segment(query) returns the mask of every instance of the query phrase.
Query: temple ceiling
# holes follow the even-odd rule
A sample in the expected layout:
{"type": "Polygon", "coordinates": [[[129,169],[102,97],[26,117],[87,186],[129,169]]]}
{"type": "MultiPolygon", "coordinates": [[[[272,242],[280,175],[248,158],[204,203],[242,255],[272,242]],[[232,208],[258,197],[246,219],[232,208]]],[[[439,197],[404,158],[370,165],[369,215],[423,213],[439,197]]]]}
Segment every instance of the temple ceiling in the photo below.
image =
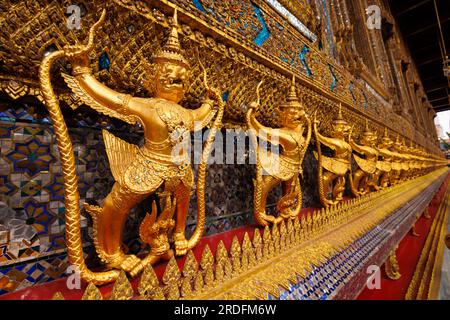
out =
{"type": "Polygon", "coordinates": [[[406,2],[389,0],[390,7],[399,27],[420,75],[427,97],[436,112],[450,110],[449,79],[443,74],[443,62],[442,45],[440,45],[440,32],[434,1],[436,3],[447,54],[450,47],[450,1],[416,0],[406,2]]]}

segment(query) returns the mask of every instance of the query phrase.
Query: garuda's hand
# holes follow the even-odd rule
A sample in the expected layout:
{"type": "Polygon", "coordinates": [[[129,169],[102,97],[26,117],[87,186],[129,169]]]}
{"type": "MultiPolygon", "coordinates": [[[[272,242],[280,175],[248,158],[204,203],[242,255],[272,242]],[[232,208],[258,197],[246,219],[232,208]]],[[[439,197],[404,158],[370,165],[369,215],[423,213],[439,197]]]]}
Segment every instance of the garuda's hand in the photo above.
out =
{"type": "Polygon", "coordinates": [[[253,110],[257,111],[260,107],[260,104],[258,102],[254,101],[252,101],[248,106],[248,110],[253,110]]]}
{"type": "Polygon", "coordinates": [[[316,125],[320,123],[320,122],[317,118],[317,109],[314,114],[314,118],[313,123],[316,125]]]}
{"type": "Polygon", "coordinates": [[[106,10],[104,8],[100,18],[90,29],[88,39],[88,43],[85,45],[79,45],[67,46],[63,48],[66,57],[76,66],[85,67],[89,65],[89,56],[90,52],[94,49],[94,37],[97,30],[101,26],[105,19],[106,14],[106,10]]]}
{"type": "Polygon", "coordinates": [[[66,58],[71,62],[74,67],[76,66],[81,67],[85,67],[89,66],[89,55],[92,50],[93,49],[88,46],[82,45],[78,45],[74,46],[67,46],[63,48],[66,58]]]}

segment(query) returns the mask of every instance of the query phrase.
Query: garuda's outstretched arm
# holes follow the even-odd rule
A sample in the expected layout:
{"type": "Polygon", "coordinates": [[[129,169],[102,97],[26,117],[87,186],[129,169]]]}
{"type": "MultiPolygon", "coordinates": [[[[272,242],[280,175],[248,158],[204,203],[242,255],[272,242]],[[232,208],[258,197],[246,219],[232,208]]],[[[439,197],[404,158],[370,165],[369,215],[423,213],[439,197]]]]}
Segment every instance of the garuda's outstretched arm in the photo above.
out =
{"type": "Polygon", "coordinates": [[[311,139],[312,133],[312,124],[310,119],[307,114],[305,117],[305,118],[307,122],[307,131],[308,129],[306,136],[304,149],[305,151],[308,147],[311,139]]]}
{"type": "Polygon", "coordinates": [[[258,121],[254,113],[254,110],[259,107],[256,102],[250,103],[246,118],[249,119],[247,124],[250,129],[254,130],[256,135],[260,138],[267,141],[272,141],[279,140],[279,143],[283,143],[284,138],[280,131],[280,130],[268,127],[265,126],[258,121]]]}
{"type": "Polygon", "coordinates": [[[334,138],[331,138],[321,135],[317,127],[317,123],[319,123],[315,121],[314,124],[314,131],[316,139],[321,143],[333,150],[335,150],[336,149],[335,140],[334,138]]]}
{"type": "MultiPolygon", "coordinates": [[[[216,112],[219,107],[219,104],[223,104],[222,98],[219,93],[217,89],[210,87],[208,83],[206,70],[203,64],[198,56],[199,65],[203,71],[203,80],[206,90],[207,97],[199,108],[191,111],[191,113],[194,123],[194,130],[200,129],[204,127],[210,123],[216,112]]],[[[196,54],[198,55],[198,50],[196,54]]]]}
{"type": "Polygon", "coordinates": [[[65,49],[66,55],[72,63],[73,69],[73,77],[63,73],[64,80],[67,84],[78,97],[86,104],[98,112],[109,116],[118,118],[131,124],[137,123],[138,118],[129,106],[130,95],[117,92],[109,88],[94,77],[89,66],[89,52],[94,48],[85,48],[81,46],[73,46],[65,49]]]}
{"type": "Polygon", "coordinates": [[[201,129],[210,123],[216,112],[217,108],[217,104],[215,105],[213,100],[212,100],[208,98],[204,100],[202,104],[199,108],[194,110],[190,110],[194,123],[194,129],[196,130],[201,129]]]}
{"type": "Polygon", "coordinates": [[[365,154],[365,152],[364,148],[359,145],[353,140],[351,136],[349,136],[349,143],[353,150],[361,154],[365,154]]]}

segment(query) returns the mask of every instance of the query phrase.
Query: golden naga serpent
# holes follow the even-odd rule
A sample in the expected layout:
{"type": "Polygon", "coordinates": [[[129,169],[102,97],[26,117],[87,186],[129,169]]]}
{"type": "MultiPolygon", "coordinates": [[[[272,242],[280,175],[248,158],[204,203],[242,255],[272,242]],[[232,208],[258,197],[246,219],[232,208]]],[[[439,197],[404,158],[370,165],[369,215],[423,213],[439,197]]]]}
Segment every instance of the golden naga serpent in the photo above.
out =
{"type": "Polygon", "coordinates": [[[318,188],[319,197],[322,204],[326,206],[328,206],[329,201],[326,196],[325,193],[322,176],[323,178],[323,164],[322,157],[321,144],[317,134],[317,126],[316,122],[317,116],[317,110],[314,115],[314,131],[316,146],[317,151],[318,167],[318,172],[317,176],[318,188]]]}
{"type": "MultiPolygon", "coordinates": [[[[354,183],[353,175],[352,160],[352,151],[349,156],[349,184],[351,191],[355,196],[359,194],[358,186],[355,186],[354,183]]],[[[350,130],[349,135],[349,142],[351,138],[352,140],[353,128],[354,130],[354,125],[353,125],[350,130]]]]}
{"type": "MultiPolygon", "coordinates": [[[[254,180],[254,188],[255,186],[254,195],[254,207],[256,211],[254,213],[255,222],[260,225],[267,227],[268,223],[263,217],[263,215],[260,210],[262,190],[262,167],[260,159],[260,153],[258,141],[256,133],[250,130],[250,137],[253,145],[255,149],[256,167],[256,180],[254,180]]],[[[262,79],[256,87],[257,102],[258,106],[260,102],[260,92],[259,90],[264,81],[262,79]]],[[[246,123],[250,123],[250,118],[247,112],[246,119],[246,123]]]]}
{"type": "MultiPolygon", "coordinates": [[[[39,79],[41,90],[45,103],[50,115],[57,140],[64,181],[65,203],[66,242],[68,252],[69,262],[78,268],[83,280],[97,284],[103,284],[115,280],[119,274],[119,270],[113,270],[102,272],[94,272],[88,269],[84,260],[81,236],[80,210],[79,201],[78,181],[76,173],[75,159],[72,142],[70,138],[66,124],[60,108],[58,99],[54,92],[51,82],[51,68],[54,62],[61,58],[68,56],[70,48],[66,48],[68,49],[55,51],[44,58],[39,69],[39,79]]],[[[100,19],[91,27],[87,46],[77,48],[86,51],[92,50],[93,46],[94,34],[104,20],[105,16],[105,11],[103,11],[100,19]]]]}
{"type": "MultiPolygon", "coordinates": [[[[106,13],[104,9],[100,18],[91,28],[89,32],[88,42],[86,46],[69,46],[51,53],[43,59],[39,69],[39,80],[42,94],[52,122],[57,141],[64,181],[65,205],[66,241],[69,263],[77,267],[82,279],[87,282],[99,285],[111,282],[118,278],[120,271],[116,270],[97,272],[92,271],[85,265],[81,235],[81,228],[78,184],[73,147],[66,124],[59,105],[59,101],[53,89],[51,82],[51,66],[59,59],[66,57],[73,57],[90,52],[94,47],[94,35],[105,19],[106,13]]],[[[209,88],[206,79],[206,71],[202,65],[204,73],[204,82],[207,89],[214,94],[214,99],[218,104],[218,113],[209,133],[199,166],[197,186],[198,216],[196,229],[188,242],[188,248],[191,249],[196,246],[203,233],[205,224],[205,194],[206,165],[216,133],[222,121],[224,109],[224,104],[217,90],[209,88]]]]}
{"type": "Polygon", "coordinates": [[[212,93],[215,101],[218,105],[218,109],[216,117],[211,127],[202,153],[202,157],[198,168],[197,187],[196,191],[198,212],[197,225],[191,237],[188,241],[188,250],[189,250],[196,246],[200,239],[203,233],[205,225],[205,192],[206,170],[207,161],[211,152],[212,144],[213,143],[218,129],[220,129],[223,117],[225,105],[220,94],[217,89],[208,87],[207,76],[206,70],[200,59],[198,59],[200,65],[203,71],[204,77],[204,84],[207,91],[212,93]]]}

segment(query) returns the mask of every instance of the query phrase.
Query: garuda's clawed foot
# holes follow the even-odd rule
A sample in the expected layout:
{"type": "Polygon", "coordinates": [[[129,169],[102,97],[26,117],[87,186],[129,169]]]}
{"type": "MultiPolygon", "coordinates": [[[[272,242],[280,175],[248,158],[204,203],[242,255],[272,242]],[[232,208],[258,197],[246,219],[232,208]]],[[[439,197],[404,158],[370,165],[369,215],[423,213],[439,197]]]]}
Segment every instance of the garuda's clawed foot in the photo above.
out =
{"type": "Polygon", "coordinates": [[[162,255],[155,255],[155,254],[151,252],[145,257],[141,260],[139,264],[135,265],[135,267],[131,270],[129,274],[133,277],[137,276],[140,273],[146,268],[150,265],[152,265],[159,261],[161,258],[165,260],[169,260],[173,255],[173,250],[169,250],[169,251],[162,255]]]}
{"type": "Polygon", "coordinates": [[[258,216],[255,216],[255,219],[260,225],[265,226],[270,226],[272,225],[281,223],[284,220],[282,216],[276,217],[272,215],[267,215],[264,210],[263,212],[260,212],[258,216]]]}
{"type": "Polygon", "coordinates": [[[139,258],[134,255],[127,255],[120,265],[121,269],[127,272],[130,272],[137,264],[138,266],[141,261],[139,258]]]}
{"type": "Polygon", "coordinates": [[[186,254],[188,250],[188,242],[185,237],[184,233],[174,233],[175,248],[175,252],[177,256],[181,256],[186,254]]]}
{"type": "Polygon", "coordinates": [[[137,266],[141,263],[140,259],[134,255],[127,255],[122,252],[118,253],[118,254],[111,258],[111,261],[107,264],[109,268],[111,268],[123,270],[128,273],[129,273],[137,266]]]}

